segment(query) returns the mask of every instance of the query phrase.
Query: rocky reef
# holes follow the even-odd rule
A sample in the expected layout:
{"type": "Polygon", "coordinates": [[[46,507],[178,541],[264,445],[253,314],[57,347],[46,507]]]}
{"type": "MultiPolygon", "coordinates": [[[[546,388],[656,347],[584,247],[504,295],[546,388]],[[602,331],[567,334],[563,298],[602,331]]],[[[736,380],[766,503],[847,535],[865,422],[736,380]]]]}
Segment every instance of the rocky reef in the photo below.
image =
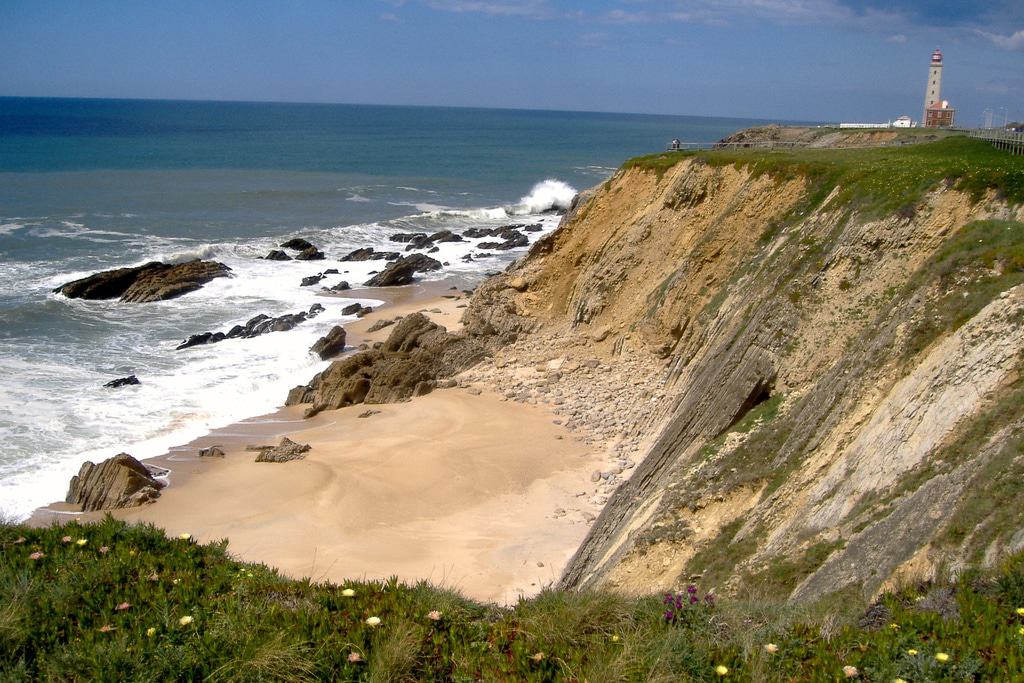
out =
{"type": "Polygon", "coordinates": [[[53,291],[69,298],[94,299],[118,299],[124,302],[144,303],[175,298],[196,290],[216,278],[229,276],[230,268],[221,262],[195,260],[174,264],[151,262],[138,267],[122,268],[99,272],[90,276],[64,284],[53,291]]]}

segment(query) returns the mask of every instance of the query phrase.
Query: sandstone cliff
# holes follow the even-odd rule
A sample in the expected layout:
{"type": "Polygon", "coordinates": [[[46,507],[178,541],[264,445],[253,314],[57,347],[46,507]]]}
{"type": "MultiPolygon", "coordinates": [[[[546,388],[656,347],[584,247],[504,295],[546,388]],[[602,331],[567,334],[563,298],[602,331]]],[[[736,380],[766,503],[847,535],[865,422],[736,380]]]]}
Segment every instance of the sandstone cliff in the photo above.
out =
{"type": "MultiPolygon", "coordinates": [[[[1023,163],[961,138],[894,152],[807,150],[780,155],[751,152],[650,158],[630,164],[574,207],[561,226],[514,269],[482,286],[470,310],[473,317],[532,321],[530,365],[589,357],[607,366],[605,396],[627,398],[616,413],[569,410],[569,419],[593,428],[621,453],[625,447],[640,464],[615,491],[561,580],[566,587],[598,584],[637,593],[674,589],[693,579],[716,591],[761,590],[805,599],[849,589],[870,596],[891,580],[927,576],[938,568],[993,561],[1008,549],[1024,546],[1023,486],[1024,384],[1020,376],[1024,345],[1024,259],[1023,163]],[[617,377],[617,364],[631,369],[617,377]]],[[[480,371],[507,375],[514,353],[480,371]]],[[[545,392],[519,382],[517,392],[548,402],[545,392]]]]}
{"type": "Polygon", "coordinates": [[[677,589],[695,580],[706,590],[810,600],[842,591],[869,598],[892,581],[914,580],[975,563],[991,564],[1008,551],[1024,547],[1024,379],[1024,162],[975,141],[955,137],[899,149],[758,151],[746,150],[651,156],[629,162],[603,185],[578,197],[557,231],[536,244],[525,259],[477,288],[457,336],[413,317],[399,325],[382,349],[339,360],[309,385],[293,390],[288,403],[310,403],[310,412],[355,403],[405,399],[443,376],[496,388],[512,400],[546,403],[612,463],[591,477],[593,514],[583,509],[581,520],[594,525],[560,580],[564,588],[599,585],[638,594],[677,589]]]}

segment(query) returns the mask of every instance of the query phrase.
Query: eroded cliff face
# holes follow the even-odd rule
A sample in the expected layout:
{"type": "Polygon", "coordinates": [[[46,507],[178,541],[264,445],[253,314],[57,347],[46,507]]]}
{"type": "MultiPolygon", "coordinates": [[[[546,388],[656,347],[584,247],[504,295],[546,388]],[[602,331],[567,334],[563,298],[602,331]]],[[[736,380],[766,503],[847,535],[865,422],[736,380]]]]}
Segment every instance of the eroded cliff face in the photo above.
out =
{"type": "MultiPolygon", "coordinates": [[[[482,335],[492,328],[532,349],[528,364],[546,372],[593,357],[619,380],[600,389],[621,407],[603,437],[638,462],[632,476],[618,486],[563,576],[563,586],[601,585],[636,594],[673,589],[693,580],[720,592],[763,589],[805,600],[849,589],[869,597],[892,580],[925,578],[937,568],[992,560],[1024,543],[1022,435],[1024,431],[1024,383],[1020,376],[1024,338],[1024,265],[1008,258],[1005,250],[1024,241],[1024,211],[991,192],[979,198],[941,184],[897,212],[879,217],[837,199],[841,186],[823,198],[803,174],[756,174],[744,167],[708,164],[693,157],[663,171],[629,168],[581,198],[559,230],[534,247],[526,260],[480,287],[467,314],[482,335]]],[[[577,410],[569,417],[599,430],[611,415],[577,410]]],[[[515,353],[502,353],[492,372],[514,372],[515,353]]]]}

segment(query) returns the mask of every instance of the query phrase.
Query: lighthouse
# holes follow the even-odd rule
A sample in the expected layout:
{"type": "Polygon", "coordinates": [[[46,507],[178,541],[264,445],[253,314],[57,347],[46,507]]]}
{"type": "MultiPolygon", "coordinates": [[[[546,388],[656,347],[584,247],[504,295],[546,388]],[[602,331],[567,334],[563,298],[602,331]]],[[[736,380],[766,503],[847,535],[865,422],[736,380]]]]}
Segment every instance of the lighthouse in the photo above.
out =
{"type": "Polygon", "coordinates": [[[952,127],[956,111],[949,106],[949,102],[941,100],[941,88],[943,64],[943,56],[941,50],[937,49],[932,53],[925,97],[923,122],[925,127],[952,127]]]}

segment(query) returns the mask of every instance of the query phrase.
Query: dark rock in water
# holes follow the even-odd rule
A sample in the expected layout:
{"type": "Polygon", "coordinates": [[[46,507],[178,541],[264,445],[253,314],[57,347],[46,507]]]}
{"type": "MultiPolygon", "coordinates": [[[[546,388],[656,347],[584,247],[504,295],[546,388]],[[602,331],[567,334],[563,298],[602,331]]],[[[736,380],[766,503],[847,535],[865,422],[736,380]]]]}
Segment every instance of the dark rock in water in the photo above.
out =
{"type": "Polygon", "coordinates": [[[311,352],[317,354],[322,360],[326,360],[342,352],[344,348],[346,339],[346,332],[342,326],[335,326],[324,336],[317,340],[310,349],[311,352]]]}
{"type": "Polygon", "coordinates": [[[367,329],[367,333],[372,333],[378,331],[387,327],[391,325],[395,324],[396,320],[379,320],[374,323],[367,329]]]}
{"type": "Polygon", "coordinates": [[[524,227],[523,230],[530,232],[537,232],[542,231],[543,227],[539,222],[538,224],[529,225],[524,227]]]}
{"type": "Polygon", "coordinates": [[[344,307],[341,311],[342,315],[355,315],[362,309],[362,305],[358,303],[354,303],[344,307]]]}
{"type": "Polygon", "coordinates": [[[321,273],[316,274],[318,275],[309,276],[302,278],[300,286],[312,286],[317,284],[326,277],[321,273]]]}
{"type": "Polygon", "coordinates": [[[469,262],[473,262],[474,260],[473,256],[470,254],[465,254],[462,258],[463,261],[469,262]]]}
{"type": "Polygon", "coordinates": [[[293,238],[279,245],[281,248],[292,249],[302,251],[307,249],[314,248],[314,245],[308,241],[302,238],[293,238]]]}
{"type": "Polygon", "coordinates": [[[211,446],[211,447],[200,449],[198,453],[199,457],[205,457],[224,458],[226,454],[219,446],[211,446]]]}
{"type": "Polygon", "coordinates": [[[491,237],[494,231],[491,229],[483,228],[470,228],[463,232],[463,236],[476,239],[476,238],[491,237]]]}
{"type": "Polygon", "coordinates": [[[390,236],[388,240],[396,242],[405,243],[418,238],[427,237],[426,233],[398,233],[390,236]]]}
{"type": "Polygon", "coordinates": [[[435,253],[440,251],[440,247],[434,246],[427,251],[427,253],[435,253]]]}
{"type": "Polygon", "coordinates": [[[379,273],[364,284],[369,287],[398,286],[412,283],[414,274],[418,272],[425,272],[438,270],[442,268],[442,264],[438,261],[422,254],[416,254],[399,259],[389,264],[385,270],[379,273]]]}
{"type": "Polygon", "coordinates": [[[409,241],[408,245],[406,247],[406,251],[411,251],[417,249],[422,249],[433,245],[433,243],[430,236],[426,235],[420,235],[409,241]]]}
{"type": "Polygon", "coordinates": [[[279,250],[271,250],[264,258],[265,260],[280,261],[289,261],[293,259],[283,251],[279,250]]]}
{"type": "Polygon", "coordinates": [[[192,335],[177,346],[176,351],[196,346],[220,342],[226,339],[251,338],[271,332],[287,331],[315,316],[324,309],[320,304],[313,304],[309,313],[305,312],[283,315],[277,318],[273,318],[265,314],[260,314],[252,318],[244,325],[235,325],[227,333],[219,332],[214,333],[208,332],[192,335]]]}
{"type": "Polygon", "coordinates": [[[142,266],[104,271],[63,285],[53,291],[71,298],[96,299],[108,299],[117,298],[125,302],[150,302],[174,298],[199,289],[215,278],[228,276],[231,269],[223,263],[197,260],[176,264],[166,264],[153,261],[142,266]]]}
{"type": "Polygon", "coordinates": [[[497,235],[504,238],[504,242],[481,242],[476,246],[480,249],[497,250],[507,250],[527,246],[529,245],[529,240],[527,236],[514,230],[513,231],[500,233],[497,235]]]}
{"type": "Polygon", "coordinates": [[[85,462],[76,476],[72,477],[65,502],[80,506],[83,511],[107,510],[140,506],[153,501],[158,497],[165,484],[154,477],[165,472],[154,468],[149,468],[128,454],[122,453],[98,464],[85,462]]]}
{"type": "Polygon", "coordinates": [[[323,271],[324,276],[325,275],[333,275],[340,274],[338,270],[334,268],[330,268],[323,271]]]}
{"type": "Polygon", "coordinates": [[[325,253],[312,246],[306,249],[305,249],[298,254],[294,259],[304,261],[321,260],[325,260],[325,253]]]}
{"type": "Polygon", "coordinates": [[[285,437],[283,437],[279,445],[275,447],[261,449],[259,454],[256,458],[255,462],[273,462],[280,463],[305,458],[305,454],[312,449],[308,444],[299,444],[285,437]]]}
{"type": "Polygon", "coordinates": [[[179,350],[196,346],[208,344],[211,340],[214,333],[208,332],[191,335],[185,340],[174,349],[179,350]]]}
{"type": "Polygon", "coordinates": [[[459,242],[464,241],[462,236],[454,233],[450,230],[443,230],[430,235],[430,242],[459,242]]]}
{"type": "Polygon", "coordinates": [[[349,262],[358,261],[381,260],[392,260],[400,257],[400,252],[377,252],[373,247],[369,247],[354,250],[340,260],[349,262]]]}
{"type": "Polygon", "coordinates": [[[344,291],[351,289],[350,284],[346,281],[342,281],[331,287],[327,288],[323,288],[324,291],[329,291],[333,292],[344,291]]]}
{"type": "Polygon", "coordinates": [[[125,386],[140,385],[141,383],[135,375],[131,375],[126,377],[116,379],[103,384],[104,388],[117,388],[125,386]]]}

